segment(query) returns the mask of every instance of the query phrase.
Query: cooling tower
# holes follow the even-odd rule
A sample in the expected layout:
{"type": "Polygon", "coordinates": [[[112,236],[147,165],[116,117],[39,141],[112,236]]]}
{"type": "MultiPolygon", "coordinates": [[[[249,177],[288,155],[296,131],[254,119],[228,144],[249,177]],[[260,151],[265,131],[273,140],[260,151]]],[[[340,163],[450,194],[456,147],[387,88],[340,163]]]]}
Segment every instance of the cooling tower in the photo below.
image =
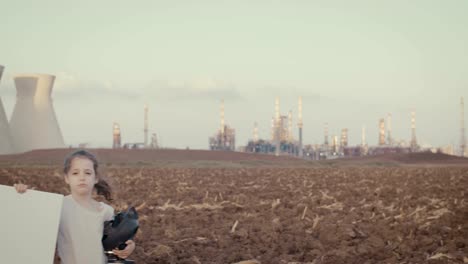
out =
{"type": "MultiPolygon", "coordinates": [[[[8,122],[3,105],[2,101],[0,96],[0,154],[8,154],[13,152],[12,141],[11,135],[8,122]]],[[[0,81],[1,79],[4,67],[0,65],[0,81]]]]}
{"type": "Polygon", "coordinates": [[[63,148],[65,145],[56,117],[52,102],[51,94],[55,76],[43,74],[34,74],[30,75],[21,75],[14,78],[17,91],[17,100],[10,121],[10,128],[12,135],[14,145],[16,151],[21,152],[37,149],[58,148],[63,148]]]}

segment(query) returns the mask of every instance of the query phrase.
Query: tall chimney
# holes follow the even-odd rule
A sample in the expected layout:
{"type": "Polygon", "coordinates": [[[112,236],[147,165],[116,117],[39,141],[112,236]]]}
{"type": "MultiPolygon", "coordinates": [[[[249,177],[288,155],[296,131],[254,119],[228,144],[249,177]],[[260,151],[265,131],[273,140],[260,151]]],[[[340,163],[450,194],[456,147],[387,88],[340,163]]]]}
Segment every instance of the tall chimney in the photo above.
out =
{"type": "Polygon", "coordinates": [[[293,128],[292,113],[291,109],[288,114],[288,140],[291,144],[293,141],[293,131],[292,133],[293,128]]]}
{"type": "Polygon", "coordinates": [[[415,112],[416,111],[412,110],[411,115],[411,139],[410,146],[413,151],[417,149],[418,147],[416,136],[416,123],[415,112]]]}
{"type": "Polygon", "coordinates": [[[393,141],[391,133],[392,128],[391,125],[392,114],[390,113],[388,113],[387,116],[387,144],[391,146],[393,145],[393,141]]]}
{"type": "Polygon", "coordinates": [[[159,148],[157,139],[157,135],[156,133],[152,133],[151,141],[151,145],[150,147],[154,149],[158,149],[159,148]]]}
{"type": "Polygon", "coordinates": [[[113,127],[113,148],[116,149],[121,147],[121,138],[120,125],[118,123],[114,122],[113,127]]]}
{"type": "Polygon", "coordinates": [[[384,146],[385,144],[385,121],[383,118],[379,120],[379,146],[384,146]]]}
{"type": "Polygon", "coordinates": [[[256,121],[254,124],[253,138],[254,142],[258,142],[259,138],[258,133],[258,125],[256,121]]]}
{"type": "Polygon", "coordinates": [[[299,157],[303,157],[303,149],[302,144],[303,146],[302,131],[303,127],[302,108],[302,97],[300,96],[298,100],[298,121],[299,139],[299,150],[298,155],[299,157]]]}
{"type": "Polygon", "coordinates": [[[225,120],[225,112],[224,103],[224,99],[221,100],[220,113],[220,127],[221,125],[220,132],[220,144],[222,147],[224,150],[227,145],[227,140],[225,120]]]}
{"type": "Polygon", "coordinates": [[[144,108],[144,147],[147,148],[148,148],[148,107],[145,103],[144,108]]]}
{"type": "Polygon", "coordinates": [[[328,123],[325,123],[324,126],[324,145],[327,146],[329,145],[328,138],[328,123]]]}
{"type": "Polygon", "coordinates": [[[280,126],[280,106],[279,97],[276,97],[275,102],[275,139],[276,147],[275,152],[276,156],[279,156],[280,152],[280,129],[282,129],[280,126]]]}
{"type": "Polygon", "coordinates": [[[275,143],[276,137],[275,131],[276,131],[275,127],[276,127],[275,117],[272,117],[271,122],[271,139],[272,143],[275,143]]]}
{"type": "Polygon", "coordinates": [[[366,146],[366,132],[365,127],[363,124],[362,128],[361,143],[362,147],[366,146]]]}
{"type": "Polygon", "coordinates": [[[220,127],[221,125],[220,130],[221,134],[224,135],[225,131],[225,112],[224,103],[224,99],[221,100],[220,113],[220,127]]]}
{"type": "Polygon", "coordinates": [[[464,99],[465,98],[461,97],[460,104],[461,115],[460,118],[461,126],[461,130],[460,149],[460,156],[465,157],[466,153],[466,143],[465,132],[465,128],[464,109],[464,99]]]}
{"type": "Polygon", "coordinates": [[[343,128],[341,131],[341,136],[340,145],[343,149],[344,148],[348,146],[348,130],[347,128],[343,128]]]}

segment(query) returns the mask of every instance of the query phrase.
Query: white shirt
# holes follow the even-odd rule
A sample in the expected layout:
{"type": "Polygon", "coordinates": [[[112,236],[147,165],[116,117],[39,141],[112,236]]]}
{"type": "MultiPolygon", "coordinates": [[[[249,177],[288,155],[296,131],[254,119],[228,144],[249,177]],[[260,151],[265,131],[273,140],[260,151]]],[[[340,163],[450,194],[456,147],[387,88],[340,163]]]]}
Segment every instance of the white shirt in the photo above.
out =
{"type": "Polygon", "coordinates": [[[103,228],[103,222],[113,219],[114,213],[114,209],[110,206],[104,203],[100,202],[100,212],[91,211],[81,205],[70,195],[64,197],[61,214],[57,244],[58,254],[63,264],[105,264],[107,261],[102,244],[103,228]]]}

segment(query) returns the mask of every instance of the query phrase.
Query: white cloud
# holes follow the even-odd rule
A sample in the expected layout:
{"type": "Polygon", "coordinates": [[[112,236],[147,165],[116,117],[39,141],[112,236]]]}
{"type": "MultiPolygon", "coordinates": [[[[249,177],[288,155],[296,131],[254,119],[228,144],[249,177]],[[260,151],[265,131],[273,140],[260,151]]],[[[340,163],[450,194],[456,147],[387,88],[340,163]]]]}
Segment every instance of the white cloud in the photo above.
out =
{"type": "Polygon", "coordinates": [[[196,78],[196,79],[180,81],[181,80],[153,80],[147,85],[145,91],[161,99],[182,100],[202,100],[223,99],[233,101],[243,100],[243,97],[234,84],[224,81],[209,77],[196,78]]]}
{"type": "Polygon", "coordinates": [[[110,80],[98,80],[86,79],[71,73],[63,72],[58,72],[56,76],[54,87],[55,95],[64,98],[70,97],[74,99],[78,97],[94,98],[101,100],[103,95],[107,98],[112,97],[118,97],[128,99],[135,99],[142,96],[116,84],[110,80]]]}
{"type": "MultiPolygon", "coordinates": [[[[155,80],[151,81],[145,85],[137,84],[124,84],[118,83],[112,80],[99,80],[87,79],[73,73],[67,72],[59,72],[55,74],[56,77],[53,89],[53,97],[63,100],[81,98],[101,100],[103,96],[107,100],[111,98],[114,99],[137,100],[151,98],[164,101],[171,100],[171,101],[178,100],[191,101],[218,100],[223,99],[227,101],[238,101],[244,99],[236,86],[232,83],[210,77],[201,77],[188,80],[155,80]]],[[[13,78],[14,76],[6,72],[3,77],[2,90],[0,94],[9,97],[13,97],[16,93],[13,78]]]]}

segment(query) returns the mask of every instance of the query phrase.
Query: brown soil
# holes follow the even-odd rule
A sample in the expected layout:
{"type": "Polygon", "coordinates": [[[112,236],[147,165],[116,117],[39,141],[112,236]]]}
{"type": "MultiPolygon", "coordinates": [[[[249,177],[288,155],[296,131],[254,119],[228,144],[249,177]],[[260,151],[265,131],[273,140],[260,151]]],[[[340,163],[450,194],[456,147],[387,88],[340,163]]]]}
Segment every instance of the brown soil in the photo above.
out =
{"type": "MultiPolygon", "coordinates": [[[[286,168],[263,167],[253,168],[187,168],[117,167],[109,166],[104,172],[116,190],[116,200],[110,204],[118,210],[126,208],[127,204],[138,206],[141,228],[136,238],[137,248],[132,257],[139,263],[235,263],[249,259],[253,263],[275,264],[290,263],[464,263],[468,262],[468,167],[440,167],[436,168],[408,167],[286,168]]],[[[62,179],[59,166],[28,167],[24,166],[15,168],[4,166],[0,171],[0,184],[11,185],[16,182],[23,181],[44,191],[67,194],[68,190],[62,179]]]]}
{"type": "MultiPolygon", "coordinates": [[[[155,150],[151,149],[90,149],[98,158],[101,163],[126,164],[138,163],[143,165],[149,163],[165,161],[185,162],[190,161],[252,161],[281,162],[286,162],[291,163],[304,161],[294,157],[286,156],[277,157],[272,155],[224,151],[194,150],[166,149],[159,149],[155,150]]],[[[10,155],[0,155],[0,163],[35,164],[61,164],[68,153],[70,153],[76,149],[47,149],[45,150],[36,150],[18,154],[10,155]]]]}
{"type": "MultiPolygon", "coordinates": [[[[221,151],[195,150],[165,149],[152,150],[148,149],[91,149],[90,151],[96,154],[101,164],[110,166],[175,167],[200,168],[206,167],[211,168],[216,167],[225,168],[234,167],[238,168],[249,167],[349,167],[377,166],[408,167],[414,166],[435,167],[468,167],[468,158],[464,158],[442,154],[425,153],[391,154],[350,158],[343,158],[330,160],[316,161],[305,160],[290,156],[278,156],[264,154],[221,151]]],[[[46,150],[38,150],[12,155],[0,155],[0,166],[8,167],[39,166],[61,166],[66,155],[75,149],[48,149],[46,150]]]]}
{"type": "MultiPolygon", "coordinates": [[[[367,165],[396,165],[400,166],[413,165],[419,166],[424,165],[441,166],[439,165],[448,166],[468,166],[468,158],[460,157],[439,153],[423,152],[418,153],[412,153],[390,154],[352,158],[345,158],[337,160],[340,165],[348,165],[352,166],[367,165]]],[[[333,161],[328,160],[323,162],[326,163],[335,162],[333,161]]]]}

